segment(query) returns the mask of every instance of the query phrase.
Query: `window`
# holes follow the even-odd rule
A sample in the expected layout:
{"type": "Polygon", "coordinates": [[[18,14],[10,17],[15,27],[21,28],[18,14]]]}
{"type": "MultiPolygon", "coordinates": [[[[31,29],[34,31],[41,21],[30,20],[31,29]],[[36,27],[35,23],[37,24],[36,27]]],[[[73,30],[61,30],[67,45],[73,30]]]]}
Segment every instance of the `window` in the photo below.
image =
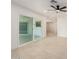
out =
{"type": "Polygon", "coordinates": [[[41,21],[37,21],[36,23],[36,27],[41,27],[41,21]]]}
{"type": "Polygon", "coordinates": [[[27,27],[28,23],[24,22],[20,22],[19,29],[19,33],[22,34],[27,34],[27,27]]]}

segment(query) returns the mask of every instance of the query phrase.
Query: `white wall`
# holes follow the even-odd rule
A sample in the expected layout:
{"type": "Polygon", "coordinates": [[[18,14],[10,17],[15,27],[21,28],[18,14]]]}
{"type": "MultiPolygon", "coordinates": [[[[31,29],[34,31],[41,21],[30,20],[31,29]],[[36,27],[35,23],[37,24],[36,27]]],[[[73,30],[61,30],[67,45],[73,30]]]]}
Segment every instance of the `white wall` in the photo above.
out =
{"type": "Polygon", "coordinates": [[[65,37],[67,37],[67,14],[65,13],[62,13],[58,14],[58,15],[57,19],[58,17],[57,22],[57,32],[58,36],[65,37]]]}
{"type": "Polygon", "coordinates": [[[14,49],[18,47],[19,35],[19,27],[18,29],[19,25],[19,16],[22,15],[31,17],[38,18],[35,20],[40,20],[38,19],[42,20],[42,25],[44,26],[42,26],[43,30],[43,36],[44,38],[46,34],[44,33],[46,33],[45,30],[46,32],[45,27],[47,26],[43,25],[44,23],[45,25],[45,20],[44,22],[45,18],[44,17],[40,15],[28,10],[28,9],[21,7],[20,6],[13,3],[12,4],[11,8],[11,12],[12,26],[12,41],[11,39],[12,43],[11,48],[14,49]]]}

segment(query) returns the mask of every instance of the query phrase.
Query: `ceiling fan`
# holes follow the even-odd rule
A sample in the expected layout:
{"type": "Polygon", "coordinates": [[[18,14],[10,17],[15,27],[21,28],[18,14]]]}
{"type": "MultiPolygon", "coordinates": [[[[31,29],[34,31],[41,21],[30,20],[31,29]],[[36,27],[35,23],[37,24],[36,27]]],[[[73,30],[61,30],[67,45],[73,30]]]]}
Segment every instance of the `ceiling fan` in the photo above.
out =
{"type": "Polygon", "coordinates": [[[56,10],[62,11],[63,12],[67,12],[67,10],[63,10],[68,7],[64,6],[60,8],[60,6],[59,5],[55,6],[51,5],[51,7],[52,7],[56,10]]]}
{"type": "Polygon", "coordinates": [[[64,9],[68,8],[66,6],[60,7],[61,6],[57,4],[58,2],[54,0],[51,0],[52,5],[54,2],[56,5],[57,6],[51,5],[52,9],[53,8],[57,11],[67,12],[68,11],[64,9]]]}

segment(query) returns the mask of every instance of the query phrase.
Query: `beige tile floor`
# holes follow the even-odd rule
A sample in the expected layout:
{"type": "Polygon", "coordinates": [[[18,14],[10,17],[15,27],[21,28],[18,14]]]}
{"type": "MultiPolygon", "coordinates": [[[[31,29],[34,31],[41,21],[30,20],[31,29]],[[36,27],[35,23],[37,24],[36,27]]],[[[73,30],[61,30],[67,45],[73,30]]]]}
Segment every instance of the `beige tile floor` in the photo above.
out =
{"type": "Polygon", "coordinates": [[[66,40],[67,42],[66,38],[58,37],[55,36],[51,37],[52,36],[48,37],[42,40],[28,44],[22,47],[16,49],[12,51],[12,59],[67,59],[66,56],[67,58],[66,54],[67,52],[66,51],[67,49],[66,44],[66,40]]]}

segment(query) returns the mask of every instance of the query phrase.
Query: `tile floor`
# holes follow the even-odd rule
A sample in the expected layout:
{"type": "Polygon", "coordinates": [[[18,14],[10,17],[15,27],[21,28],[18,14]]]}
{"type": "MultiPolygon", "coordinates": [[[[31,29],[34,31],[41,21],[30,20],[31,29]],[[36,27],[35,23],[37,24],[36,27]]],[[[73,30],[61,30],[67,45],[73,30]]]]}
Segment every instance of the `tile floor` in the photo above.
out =
{"type": "Polygon", "coordinates": [[[66,38],[59,37],[53,36],[54,37],[51,36],[49,37],[48,37],[42,40],[28,44],[22,47],[16,49],[12,51],[12,59],[67,59],[66,53],[67,54],[66,40],[67,42],[66,38]]]}

